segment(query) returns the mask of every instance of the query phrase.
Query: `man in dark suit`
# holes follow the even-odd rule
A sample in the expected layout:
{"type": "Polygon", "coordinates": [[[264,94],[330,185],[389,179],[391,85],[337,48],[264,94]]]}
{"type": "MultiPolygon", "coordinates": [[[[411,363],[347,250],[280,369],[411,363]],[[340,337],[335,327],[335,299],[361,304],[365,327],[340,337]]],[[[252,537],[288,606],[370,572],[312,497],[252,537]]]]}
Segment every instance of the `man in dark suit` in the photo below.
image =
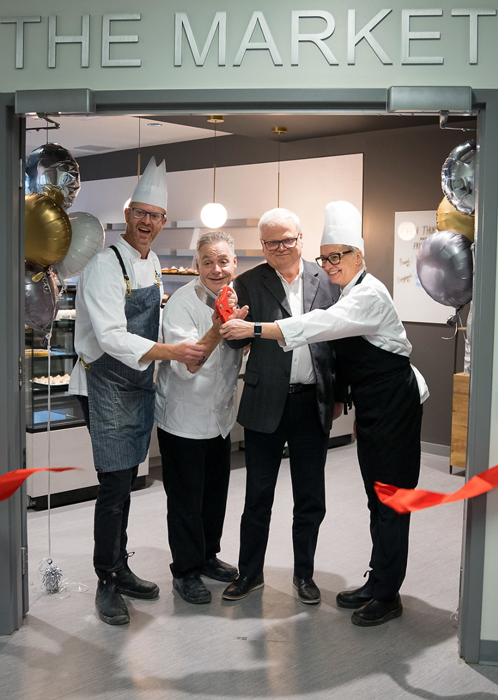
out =
{"type": "Polygon", "coordinates": [[[294,575],[293,584],[302,603],[316,604],[320,602],[320,592],[313,580],[314,558],[319,528],[325,514],[324,468],[334,408],[332,344],[326,342],[309,345],[292,352],[284,352],[277,341],[264,340],[258,337],[261,331],[260,323],[277,320],[319,308],[328,308],[339,299],[340,290],[316,264],[302,260],[301,255],[303,245],[300,221],[292,211],[279,208],[265,213],[259,223],[262,250],[267,262],[235,278],[234,286],[241,306],[249,305],[249,314],[245,320],[254,323],[254,337],[228,343],[233,349],[252,342],[244,379],[245,383],[237,420],[244,426],[247,475],[245,504],[241,522],[241,535],[238,578],[224,590],[223,599],[238,600],[264,585],[263,568],[276,483],[284,446],[288,444],[294,501],[293,520],[294,575]]]}

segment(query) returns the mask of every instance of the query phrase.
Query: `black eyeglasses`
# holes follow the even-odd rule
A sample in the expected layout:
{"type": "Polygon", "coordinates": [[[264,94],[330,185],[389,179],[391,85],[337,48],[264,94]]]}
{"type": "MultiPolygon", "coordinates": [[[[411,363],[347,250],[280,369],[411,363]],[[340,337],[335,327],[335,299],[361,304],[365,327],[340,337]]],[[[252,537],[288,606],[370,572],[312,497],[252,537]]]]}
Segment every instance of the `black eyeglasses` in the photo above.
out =
{"type": "Polygon", "coordinates": [[[274,251],[278,250],[281,244],[285,248],[290,249],[296,247],[299,236],[294,238],[287,238],[280,240],[274,240],[266,241],[261,238],[261,242],[265,245],[266,249],[270,251],[274,251]]]}
{"type": "Polygon", "coordinates": [[[314,259],[320,267],[324,267],[325,263],[327,262],[332,265],[339,264],[343,256],[349,253],[353,253],[355,251],[349,250],[337,253],[332,253],[328,256],[320,256],[314,259]]]}
{"type": "Polygon", "coordinates": [[[140,208],[130,207],[130,209],[133,213],[134,218],[139,219],[144,219],[148,214],[152,222],[156,223],[160,223],[164,219],[166,215],[164,214],[152,212],[147,211],[140,208]]]}

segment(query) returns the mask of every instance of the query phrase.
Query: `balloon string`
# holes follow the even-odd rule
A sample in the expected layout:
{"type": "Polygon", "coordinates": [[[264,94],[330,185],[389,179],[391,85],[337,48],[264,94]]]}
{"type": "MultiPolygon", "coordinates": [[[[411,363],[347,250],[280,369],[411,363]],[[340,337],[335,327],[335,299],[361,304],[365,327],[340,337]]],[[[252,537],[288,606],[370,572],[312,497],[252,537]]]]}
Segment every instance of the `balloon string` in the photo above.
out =
{"type": "MultiPolygon", "coordinates": [[[[48,383],[47,406],[47,465],[49,469],[51,465],[51,341],[53,326],[53,320],[46,336],[47,340],[48,354],[48,383]]],[[[51,472],[48,470],[48,493],[47,497],[48,509],[48,558],[51,559],[51,472]]]]}

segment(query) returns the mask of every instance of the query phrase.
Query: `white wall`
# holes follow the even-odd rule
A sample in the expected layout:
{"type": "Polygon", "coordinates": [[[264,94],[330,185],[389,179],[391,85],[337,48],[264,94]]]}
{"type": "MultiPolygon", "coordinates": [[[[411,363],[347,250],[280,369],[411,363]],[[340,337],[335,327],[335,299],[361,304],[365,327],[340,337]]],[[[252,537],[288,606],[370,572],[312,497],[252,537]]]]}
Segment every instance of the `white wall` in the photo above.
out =
{"type": "MultiPolygon", "coordinates": [[[[347,155],[281,162],[280,205],[296,212],[301,219],[304,235],[304,257],[311,260],[318,255],[323,225],[325,206],[329,201],[343,199],[351,202],[362,211],[363,159],[362,154],[347,155]]],[[[277,205],[277,162],[217,168],[217,200],[225,205],[230,219],[249,218],[258,219],[263,213],[277,205]]],[[[168,173],[168,217],[170,221],[199,220],[202,207],[212,199],[213,169],[168,173]]],[[[123,205],[132,193],[137,181],[135,176],[123,178],[84,182],[71,211],[86,211],[98,217],[103,224],[123,222],[123,205]]],[[[165,248],[187,247],[185,233],[166,229],[157,237],[153,247],[157,249],[165,248]]],[[[260,248],[258,232],[254,229],[237,229],[230,231],[236,240],[236,248],[260,248]]]]}

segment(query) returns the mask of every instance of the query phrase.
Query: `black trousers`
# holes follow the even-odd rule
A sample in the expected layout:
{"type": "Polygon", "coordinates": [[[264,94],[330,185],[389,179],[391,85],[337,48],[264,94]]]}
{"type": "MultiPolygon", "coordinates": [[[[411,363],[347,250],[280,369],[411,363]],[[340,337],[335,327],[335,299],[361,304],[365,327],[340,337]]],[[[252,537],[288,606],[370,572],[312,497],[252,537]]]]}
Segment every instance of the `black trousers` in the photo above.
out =
{"type": "Polygon", "coordinates": [[[163,482],[167,497],[167,513],[168,539],[173,561],[170,567],[174,578],[180,578],[189,573],[200,574],[207,559],[216,555],[221,549],[220,543],[223,529],[230,473],[230,436],[207,439],[192,439],[177,436],[158,428],[158,440],[162,459],[163,475],[163,482]]]}
{"type": "Polygon", "coordinates": [[[289,394],[281,421],[276,431],[269,434],[245,429],[245,451],[247,472],[245,506],[241,521],[241,537],[239,561],[239,571],[242,576],[253,577],[262,573],[267,545],[275,488],[285,443],[289,444],[290,468],[294,503],[292,532],[294,555],[294,574],[300,578],[312,578],[314,569],[314,560],[319,528],[325,514],[325,496],[324,469],[327,453],[329,435],[324,432],[320,423],[316,400],[315,386],[301,394],[289,394]]]}
{"type": "MultiPolygon", "coordinates": [[[[127,530],[131,498],[131,490],[138,473],[138,465],[132,468],[113,472],[101,472],[96,464],[99,487],[95,506],[94,525],[94,566],[98,577],[104,579],[111,573],[121,570],[125,564],[127,552],[127,530]]],[[[90,427],[88,400],[87,396],[77,396],[82,408],[86,425],[90,427]]]]}

